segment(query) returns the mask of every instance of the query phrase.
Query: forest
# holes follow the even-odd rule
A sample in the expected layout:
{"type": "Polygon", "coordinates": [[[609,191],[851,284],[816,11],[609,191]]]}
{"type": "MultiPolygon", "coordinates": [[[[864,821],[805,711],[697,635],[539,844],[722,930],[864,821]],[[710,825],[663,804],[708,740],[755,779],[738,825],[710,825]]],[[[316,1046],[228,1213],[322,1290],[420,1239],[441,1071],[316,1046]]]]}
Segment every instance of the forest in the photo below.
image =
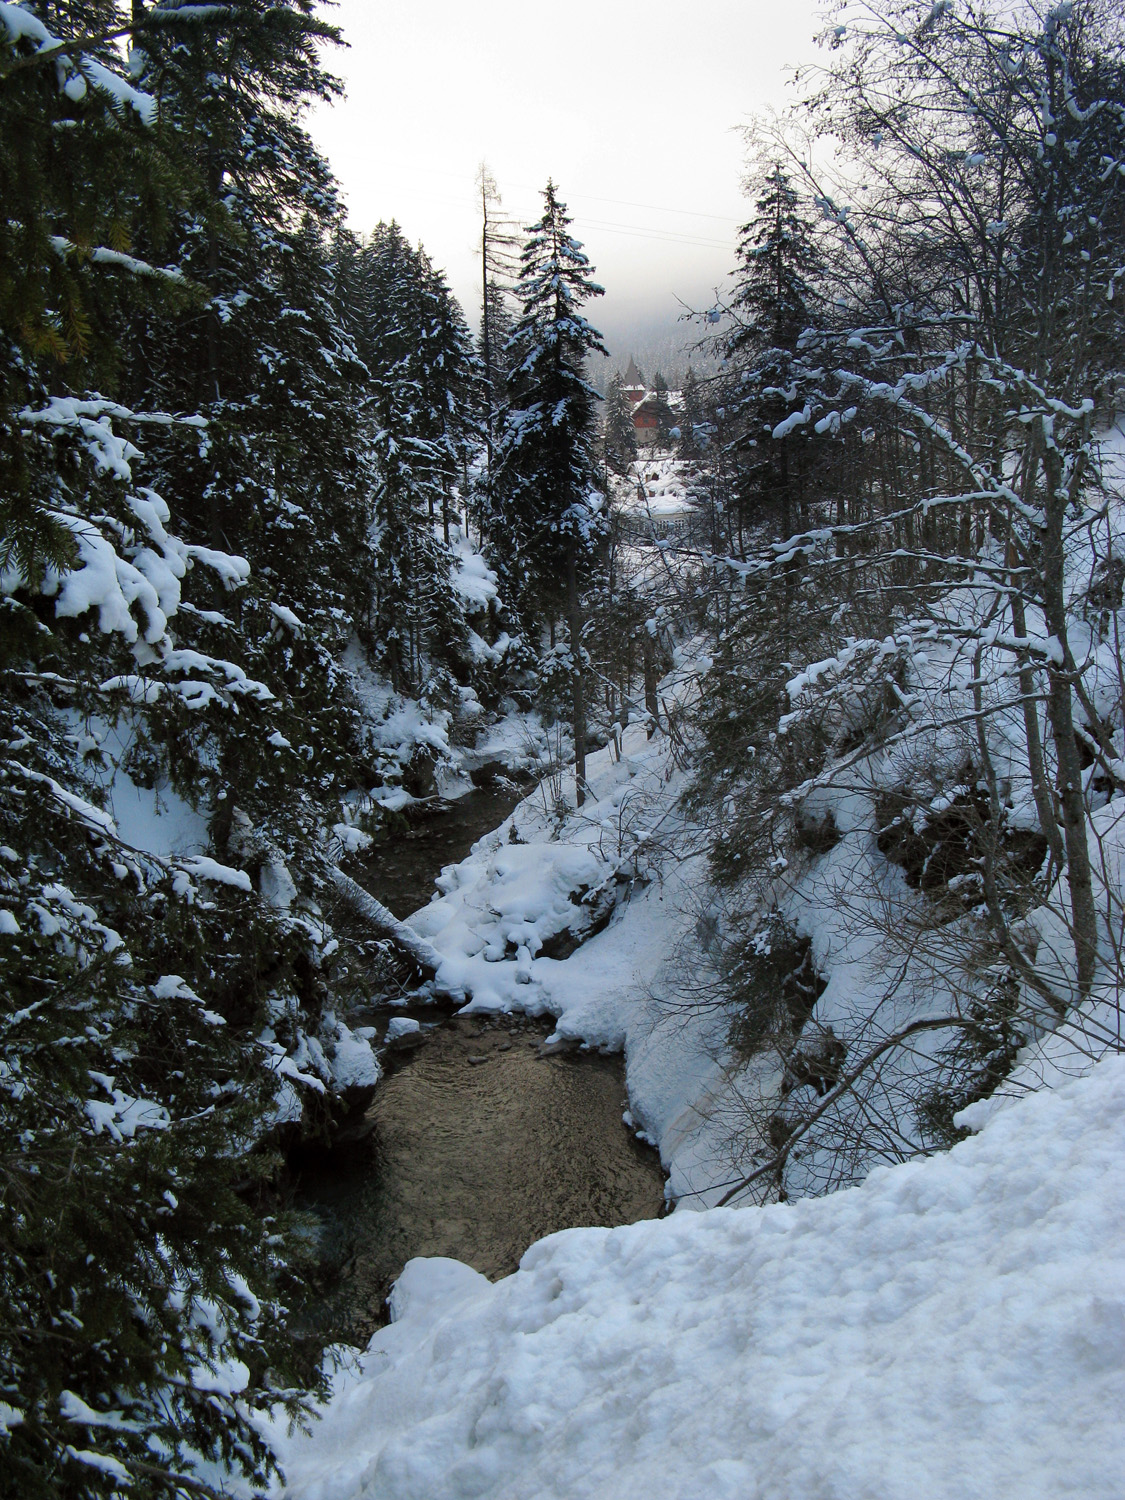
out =
{"type": "MultiPolygon", "coordinates": [[[[481,1353],[501,1324],[416,1378],[426,1400],[481,1411],[497,1380],[517,1406],[493,1469],[451,1415],[438,1457],[394,1428],[368,1470],[334,1473],[353,1436],[333,1437],[339,1360],[301,1309],[316,1255],[286,1191],[287,1162],[308,1142],[331,1144],[371,1104],[390,1066],[362,1019],[372,994],[471,1015],[551,1015],[553,1042],[626,1055],[627,1126],[660,1150],[669,1218],[591,1236],[641,1231],[682,1246],[740,1204],[739,1223],[861,1184],[894,1197],[876,1167],[950,1182],[986,1120],[1039,1120],[1119,1051],[1125,973],[1125,20],[1110,0],[838,6],[798,105],[746,130],[747,218],[726,285],[690,318],[695,346],[678,391],[651,373],[655,441],[640,443],[618,351],[605,348],[595,272],[549,177],[530,226],[514,223],[486,166],[475,184],[480,224],[480,302],[466,309],[392,217],[361,235],[306,125],[339,89],[332,12],[308,0],[20,0],[0,4],[0,1494],[73,1497],[699,1494],[783,1497],[805,1489],[825,1453],[806,1435],[728,1489],[687,1442],[684,1473],[616,1450],[611,1425],[585,1479],[549,1453],[532,1397],[518,1401],[481,1353]],[[438,894],[409,921],[392,915],[384,870],[392,852],[472,785],[518,782],[522,801],[494,839],[442,873],[438,894]]],[[[1026,1476],[1012,1464],[989,1487],[959,1489],[952,1421],[921,1492],[937,1496],[1019,1493],[1026,1476]]],[[[826,1200],[820,1222],[863,1245],[857,1195],[826,1200]]],[[[967,1213],[964,1246],[1000,1244],[1002,1216],[967,1213]]],[[[1073,1493],[1110,1494],[1118,1444],[1073,1493]]],[[[1055,1355],[1041,1367],[1046,1403],[1076,1370],[1055,1355]]],[[[718,1319],[736,1255],[706,1271],[718,1319]]],[[[1015,1336],[982,1318],[964,1357],[1015,1336]]],[[[919,1494],[916,1476],[830,1493],[919,1494]]],[[[1041,1492],[1078,1460],[1064,1442],[1041,1492]]],[[[372,1432],[395,1403],[372,1384],[372,1432]]],[[[565,1235],[525,1257],[530,1279],[565,1235]]]]}

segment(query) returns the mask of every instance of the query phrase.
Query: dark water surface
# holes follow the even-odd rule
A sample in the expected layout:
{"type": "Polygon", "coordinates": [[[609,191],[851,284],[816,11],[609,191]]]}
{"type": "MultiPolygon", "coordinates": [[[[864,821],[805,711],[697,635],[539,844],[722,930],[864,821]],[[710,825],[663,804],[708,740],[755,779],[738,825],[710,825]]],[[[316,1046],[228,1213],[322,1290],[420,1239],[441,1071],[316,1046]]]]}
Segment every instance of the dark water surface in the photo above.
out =
{"type": "MultiPolygon", "coordinates": [[[[551,1018],[445,1016],[435,1008],[375,1005],[370,1018],[381,1040],[389,1015],[411,1014],[423,1021],[427,1038],[414,1052],[383,1057],[391,1072],[379,1085],[364,1121],[364,1138],[296,1160],[295,1206],[312,1213],[321,1269],[303,1320],[319,1334],[362,1345],[385,1319],[384,1298],[408,1258],[421,1255],[455,1256],[494,1279],[511,1273],[529,1245],[546,1234],[568,1227],[625,1224],[660,1213],[665,1182],[656,1152],[636,1142],[621,1120],[626,1104],[623,1058],[586,1052],[543,1054],[543,1042],[554,1026],[551,1018]]],[[[501,785],[475,792],[385,852],[373,851],[367,882],[396,915],[404,918],[428,901],[441,866],[463,858],[475,840],[502,822],[523,792],[501,785]]]]}
{"type": "Polygon", "coordinates": [[[507,781],[498,781],[442,806],[440,811],[395,837],[392,843],[372,849],[366,864],[364,884],[401,920],[425,905],[434,893],[434,882],[443,866],[463,860],[477,840],[500,825],[529,789],[507,781]]]}
{"type": "Polygon", "coordinates": [[[621,1058],[587,1053],[539,1055],[550,1021],[456,1017],[433,1032],[427,1043],[380,1085],[367,1117],[374,1127],[369,1137],[308,1164],[300,1199],[319,1219],[324,1273],[313,1322],[350,1342],[362,1344],[383,1320],[383,1301],[406,1260],[417,1255],[453,1256],[493,1279],[510,1274],[531,1242],[564,1227],[623,1224],[658,1215],[663,1203],[663,1176],[656,1153],[636,1142],[621,1121],[626,1102],[621,1058]]]}

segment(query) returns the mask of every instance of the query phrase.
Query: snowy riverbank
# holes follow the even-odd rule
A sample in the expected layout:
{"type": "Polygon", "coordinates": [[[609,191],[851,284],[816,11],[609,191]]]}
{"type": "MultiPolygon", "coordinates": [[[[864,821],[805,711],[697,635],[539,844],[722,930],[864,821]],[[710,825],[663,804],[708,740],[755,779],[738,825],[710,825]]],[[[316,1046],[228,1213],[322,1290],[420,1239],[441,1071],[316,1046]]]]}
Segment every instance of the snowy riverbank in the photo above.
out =
{"type": "MultiPolygon", "coordinates": [[[[632,1125],[659,1148],[669,1177],[668,1196],[701,1206],[719,1195],[708,1189],[732,1176],[722,1116],[729,1076],[726,1012],[703,1009],[687,1018],[670,1005],[685,947],[706,903],[706,861],[679,805],[687,777],[663,731],[649,739],[642,722],[626,727],[619,740],[587,758],[589,797],[580,812],[573,808],[573,773],[546,780],[462,861],[443,870],[434,899],[409,919],[444,958],[437,980],[443,988],[465,995],[467,1013],[510,1011],[556,1017],[555,1039],[625,1054],[632,1125]]],[[[669,704],[692,693],[698,665],[689,652],[660,690],[669,704]]]]}
{"type": "Polygon", "coordinates": [[[293,1500],[452,1500],[468,1496],[513,1500],[640,1500],[993,1500],[1009,1496],[1106,1500],[1119,1493],[1124,1448],[1119,1417],[1125,1386],[1125,1256],[1125,1061],[1110,1057],[1085,1078],[1029,1097],[995,1114],[980,1135],[937,1157],[874,1172],[862,1186],[821,1200],[684,1215],[614,1230],[567,1230],[532,1247],[517,1274],[495,1285],[453,1261],[412,1261],[395,1294],[396,1320],[336,1380],[334,1398],[310,1437],[275,1435],[293,1500]]]}

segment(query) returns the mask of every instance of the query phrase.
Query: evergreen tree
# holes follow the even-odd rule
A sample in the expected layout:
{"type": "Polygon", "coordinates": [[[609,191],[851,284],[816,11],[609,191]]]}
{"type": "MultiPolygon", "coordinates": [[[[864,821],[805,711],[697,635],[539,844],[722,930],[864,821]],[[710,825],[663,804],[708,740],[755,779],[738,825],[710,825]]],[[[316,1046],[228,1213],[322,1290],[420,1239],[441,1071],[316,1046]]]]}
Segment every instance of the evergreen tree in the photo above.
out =
{"type": "Polygon", "coordinates": [[[423,252],[408,245],[396,223],[378,226],[361,254],[363,291],[359,306],[357,337],[370,380],[364,408],[373,495],[373,588],[368,628],[376,654],[398,689],[440,691],[434,672],[451,670],[464,679],[468,660],[466,630],[451,584],[450,514],[457,501],[457,486],[477,437],[472,415],[479,376],[464,320],[445,283],[423,252]]]}
{"type": "Polygon", "coordinates": [[[810,433],[803,419],[790,426],[786,421],[802,409],[801,383],[803,368],[799,352],[800,337],[814,320],[821,263],[814,224],[801,211],[799,197],[785,171],[777,164],[764,176],[756,204],[757,214],[741,231],[735,292],[730,305],[736,324],[723,340],[723,352],[732,372],[724,393],[725,403],[739,426],[738,448],[740,520],[777,504],[782,536],[791,534],[800,517],[807,520],[811,474],[810,433]]]}
{"type": "Polygon", "coordinates": [[[570,220],[551,180],[544,191],[544,214],[527,232],[516,295],[523,309],[509,345],[508,405],[498,456],[497,492],[501,529],[488,539],[511,604],[526,627],[565,609],[568,620],[578,802],[584,798],[585,736],[579,585],[594,565],[605,524],[597,480],[595,409],[598,396],[585,377],[585,363],[591,353],[606,353],[600,337],[580,312],[584,302],[604,292],[591,278],[588,258],[569,232],[570,220]]]}
{"type": "MultiPolygon", "coordinates": [[[[307,705],[284,738],[311,746],[310,770],[323,790],[350,788],[365,750],[358,712],[336,664],[367,597],[369,495],[360,461],[359,406],[365,373],[335,294],[332,247],[339,212],[331,175],[300,121],[309,101],[332,97],[337,86],[323,69],[318,48],[338,34],[315,17],[307,0],[249,0],[187,47],[162,28],[145,44],[141,77],[160,96],[163,134],[189,173],[187,197],[171,216],[165,249],[186,281],[203,290],[204,300],[172,319],[135,312],[122,388],[134,404],[158,401],[169,410],[192,411],[206,422],[206,440],[193,445],[157,434],[146,445],[152,480],[169,499],[174,523],[194,543],[235,551],[251,562],[251,580],[237,611],[249,671],[282,687],[291,706],[307,705]],[[314,546],[322,565],[307,567],[314,546]]],[[[263,754],[245,722],[229,721],[221,728],[219,747],[194,745],[183,776],[225,809],[214,830],[223,848],[230,808],[239,806],[286,844],[278,820],[296,815],[292,803],[277,796],[277,777],[291,773],[280,757],[263,754]]],[[[216,621],[225,601],[215,594],[212,609],[181,624],[184,645],[215,652],[227,626],[216,621]]],[[[157,4],[148,16],[178,8],[157,4]]]]}
{"type": "Polygon", "coordinates": [[[636,435],[630,405],[624,393],[623,377],[616,371],[608,383],[605,401],[603,440],[606,464],[610,471],[620,476],[626,475],[637,457],[636,435]]]}
{"type": "Polygon", "coordinates": [[[669,388],[662,374],[658,371],[654,379],[654,409],[657,420],[657,441],[663,447],[667,447],[671,440],[672,415],[668,397],[669,388]]]}
{"type": "Polygon", "coordinates": [[[444,545],[449,548],[451,519],[457,508],[461,491],[466,487],[469,462],[479,445],[480,431],[476,417],[482,385],[486,384],[461,308],[448,287],[443,273],[434,268],[427,255],[419,248],[421,319],[419,392],[426,414],[424,421],[437,448],[441,490],[441,522],[444,545]]]}
{"type": "Polygon", "coordinates": [[[695,459],[701,454],[700,438],[703,421],[702,399],[699,382],[690,363],[685,376],[682,394],[682,409],[678,449],[681,459],[695,459]]]}

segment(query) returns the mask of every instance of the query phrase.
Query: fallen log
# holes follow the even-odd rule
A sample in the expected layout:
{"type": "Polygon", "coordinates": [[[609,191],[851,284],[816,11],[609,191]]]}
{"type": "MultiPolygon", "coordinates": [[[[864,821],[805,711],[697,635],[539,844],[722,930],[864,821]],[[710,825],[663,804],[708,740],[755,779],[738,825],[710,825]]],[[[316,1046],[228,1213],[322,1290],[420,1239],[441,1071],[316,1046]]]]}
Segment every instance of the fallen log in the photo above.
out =
{"type": "Polygon", "coordinates": [[[397,950],[410,960],[426,979],[435,979],[442,962],[442,955],[410,926],[396,918],[386,907],[338,868],[332,868],[331,877],[342,899],[348,907],[382,937],[390,941],[397,950]]]}

